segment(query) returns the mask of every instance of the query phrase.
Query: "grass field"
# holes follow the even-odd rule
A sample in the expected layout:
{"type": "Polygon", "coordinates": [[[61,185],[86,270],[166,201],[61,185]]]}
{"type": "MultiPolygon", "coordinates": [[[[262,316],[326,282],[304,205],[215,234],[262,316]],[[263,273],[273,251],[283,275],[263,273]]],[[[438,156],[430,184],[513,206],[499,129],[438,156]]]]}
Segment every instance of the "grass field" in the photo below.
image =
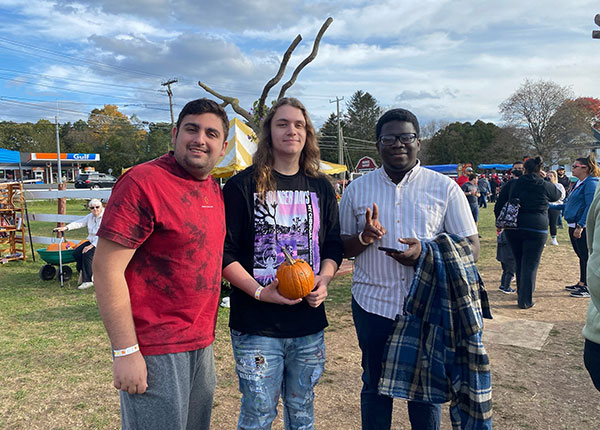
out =
{"type": "MultiPolygon", "coordinates": [[[[109,343],[99,316],[93,289],[82,291],[76,289],[76,276],[61,288],[57,280],[43,281],[37,275],[43,261],[29,259],[25,262],[11,262],[0,267],[0,411],[0,429],[120,429],[117,391],[112,386],[112,369],[109,343]]],[[[360,359],[356,348],[343,352],[355,340],[349,311],[351,275],[347,275],[333,280],[327,303],[330,325],[326,332],[329,339],[339,339],[341,346],[328,346],[328,368],[318,389],[328,390],[327,395],[316,393],[325,412],[319,412],[320,428],[358,428],[356,395],[360,388],[360,359]],[[336,399],[340,416],[335,415],[334,407],[325,402],[336,399]],[[349,409],[346,415],[342,412],[344,399],[349,409]]],[[[219,381],[215,401],[214,428],[233,429],[239,402],[227,328],[228,309],[220,309],[216,331],[215,352],[219,381]]],[[[492,209],[481,211],[482,250],[478,265],[485,278],[492,279],[487,290],[496,290],[499,275],[495,258],[496,234],[492,222],[492,209]]],[[[507,398],[496,409],[509,414],[520,413],[521,394],[530,398],[525,382],[507,382],[512,371],[508,368],[507,376],[495,375],[501,386],[498,396],[507,398]]],[[[493,350],[499,356],[505,354],[511,362],[526,363],[514,371],[523,370],[528,362],[550,360],[549,354],[538,354],[513,348],[493,350]]],[[[565,332],[570,335],[556,349],[567,348],[578,358],[581,350],[580,325],[571,324],[568,331],[555,331],[555,342],[562,342],[565,332]]],[[[31,202],[29,212],[50,213],[55,212],[56,203],[31,202]]],[[[587,429],[589,424],[583,415],[579,422],[583,427],[564,425],[556,427],[507,425],[496,428],[556,428],[587,429]]],[[[514,304],[502,301],[507,297],[493,292],[495,310],[512,309],[514,304]]],[[[32,223],[32,233],[36,235],[50,235],[51,223],[32,223]]],[[[67,205],[68,213],[85,215],[83,201],[73,201],[67,205]]],[[[567,230],[559,230],[559,240],[565,256],[569,256],[567,230]]],[[[553,405],[545,403],[530,412],[536,415],[552,414],[553,405]]],[[[577,375],[585,382],[585,372],[580,365],[577,375]]],[[[80,231],[79,239],[87,236],[84,229],[80,231]]],[[[541,319],[540,314],[528,314],[541,319]]],[[[69,238],[79,238],[72,233],[69,238]]]]}

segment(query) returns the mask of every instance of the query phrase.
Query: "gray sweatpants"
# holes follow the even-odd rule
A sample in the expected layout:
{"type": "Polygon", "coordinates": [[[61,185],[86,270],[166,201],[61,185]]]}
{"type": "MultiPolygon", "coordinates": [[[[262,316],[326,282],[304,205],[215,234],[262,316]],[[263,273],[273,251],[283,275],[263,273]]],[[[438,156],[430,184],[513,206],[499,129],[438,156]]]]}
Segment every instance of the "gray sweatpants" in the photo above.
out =
{"type": "Polygon", "coordinates": [[[144,356],[148,372],[148,390],[143,394],[137,394],[131,395],[126,392],[120,391],[121,414],[122,426],[123,430],[187,430],[209,429],[213,399],[216,383],[216,376],[212,345],[206,348],[182,353],[144,356]]]}

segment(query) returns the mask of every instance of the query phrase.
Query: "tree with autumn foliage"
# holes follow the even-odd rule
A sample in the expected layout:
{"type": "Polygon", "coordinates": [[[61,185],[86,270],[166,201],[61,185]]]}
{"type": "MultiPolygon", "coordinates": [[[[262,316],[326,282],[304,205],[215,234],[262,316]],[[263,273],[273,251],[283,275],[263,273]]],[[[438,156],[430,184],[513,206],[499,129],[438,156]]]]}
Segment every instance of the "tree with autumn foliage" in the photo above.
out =
{"type": "Polygon", "coordinates": [[[135,123],[126,115],[119,111],[117,106],[109,104],[102,108],[92,110],[88,118],[88,126],[94,138],[92,151],[100,154],[100,161],[96,167],[101,171],[107,171],[110,167],[115,173],[120,172],[122,168],[130,167],[141,161],[144,157],[144,151],[146,151],[146,132],[140,122],[135,118],[135,123]]]}

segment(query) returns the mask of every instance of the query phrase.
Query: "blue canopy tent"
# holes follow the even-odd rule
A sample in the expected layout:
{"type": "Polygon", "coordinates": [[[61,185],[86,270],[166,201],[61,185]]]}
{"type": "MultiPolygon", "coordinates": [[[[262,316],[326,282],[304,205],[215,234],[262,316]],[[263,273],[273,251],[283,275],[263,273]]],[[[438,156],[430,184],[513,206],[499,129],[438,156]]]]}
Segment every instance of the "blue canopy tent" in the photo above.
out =
{"type": "Polygon", "coordinates": [[[484,170],[489,170],[493,169],[500,170],[504,170],[504,171],[512,169],[512,164],[479,164],[477,169],[484,170]]]}
{"type": "Polygon", "coordinates": [[[421,167],[423,167],[444,174],[456,174],[457,172],[458,164],[445,164],[441,165],[425,165],[421,167]]]}
{"type": "Polygon", "coordinates": [[[17,151],[13,151],[1,148],[0,149],[0,164],[16,164],[18,165],[20,161],[20,153],[17,151]]]}

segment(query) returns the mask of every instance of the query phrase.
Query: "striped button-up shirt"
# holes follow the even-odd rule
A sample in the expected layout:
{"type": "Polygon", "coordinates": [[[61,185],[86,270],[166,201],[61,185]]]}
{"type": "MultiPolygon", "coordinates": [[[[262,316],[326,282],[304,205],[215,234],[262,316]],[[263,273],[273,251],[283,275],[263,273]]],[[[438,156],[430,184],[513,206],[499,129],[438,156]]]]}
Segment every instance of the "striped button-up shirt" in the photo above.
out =
{"type": "Polygon", "coordinates": [[[407,173],[399,184],[395,184],[382,168],[369,173],[353,181],[344,193],[340,205],[340,226],[342,235],[356,235],[364,229],[366,208],[371,208],[375,202],[379,209],[379,220],[386,230],[386,234],[363,251],[355,260],[352,290],[353,297],[365,311],[391,319],[400,314],[414,276],[414,268],[403,265],[376,248],[382,246],[406,250],[406,245],[399,243],[397,239],[413,237],[422,240],[430,240],[444,232],[464,237],[476,235],[477,231],[466,197],[460,188],[452,179],[431,170],[422,168],[418,161],[416,166],[407,173]]]}

